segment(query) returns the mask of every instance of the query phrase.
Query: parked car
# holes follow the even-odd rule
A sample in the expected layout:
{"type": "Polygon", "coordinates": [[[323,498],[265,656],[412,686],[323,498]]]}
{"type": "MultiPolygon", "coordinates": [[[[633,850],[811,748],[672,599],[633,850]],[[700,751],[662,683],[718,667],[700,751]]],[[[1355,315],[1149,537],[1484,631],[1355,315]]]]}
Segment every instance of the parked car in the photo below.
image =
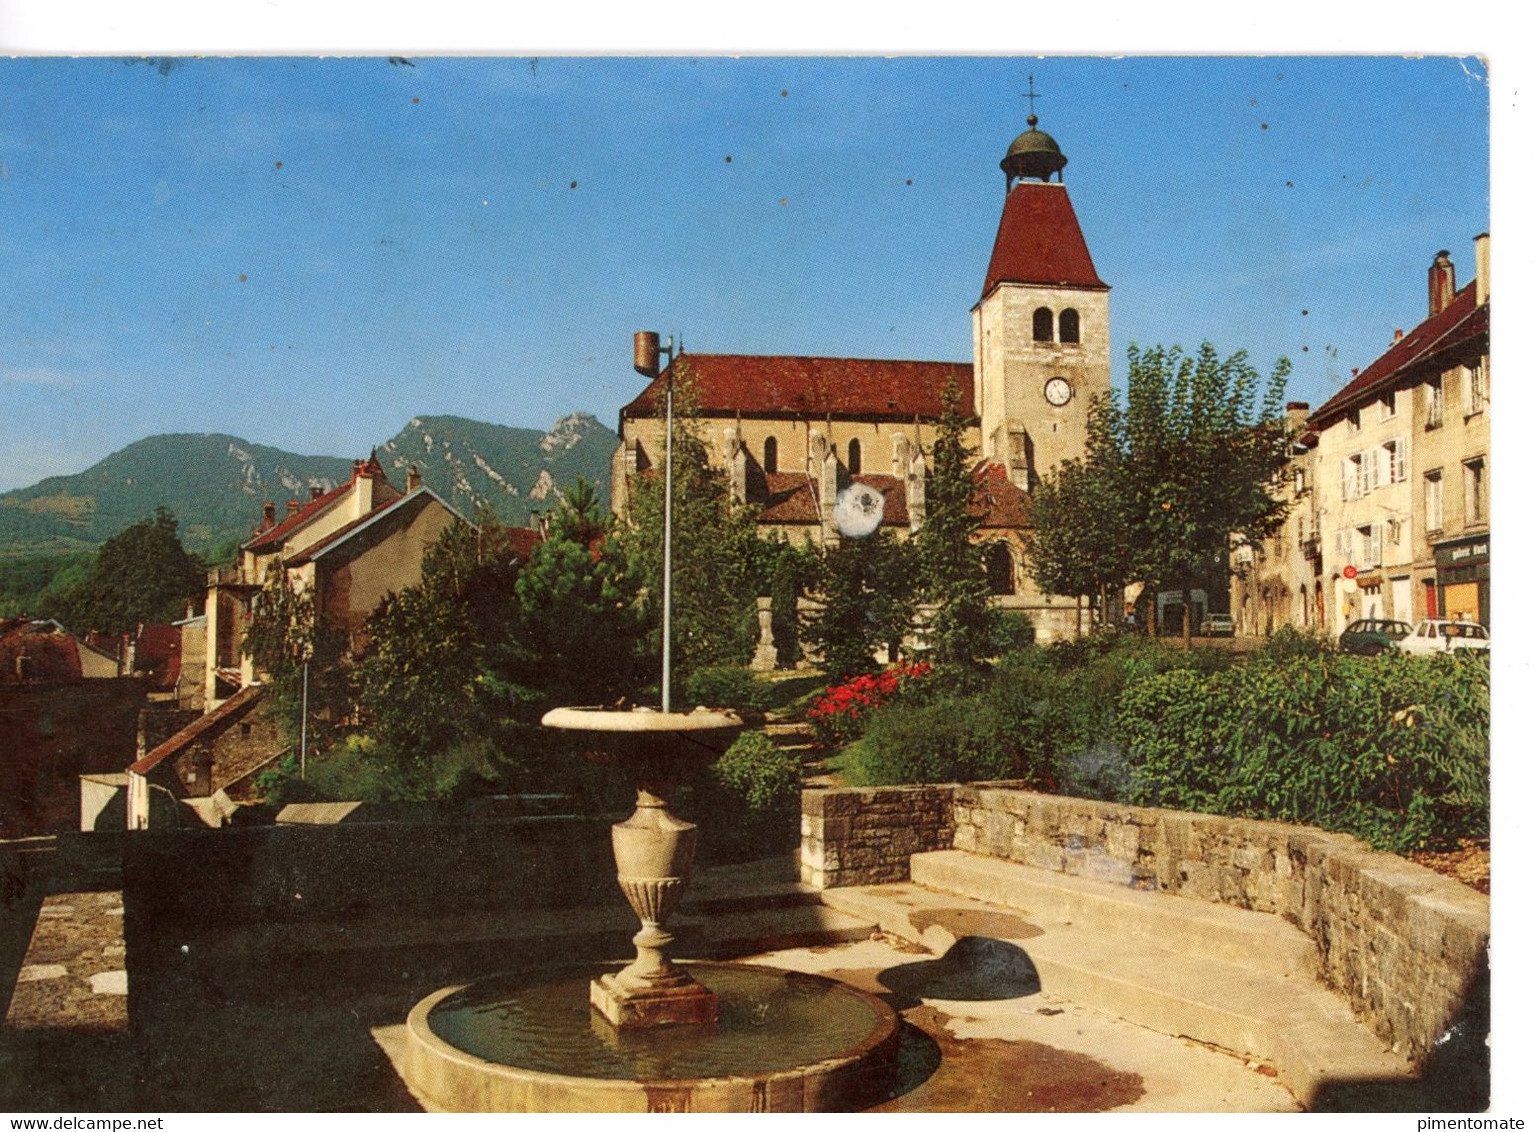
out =
{"type": "Polygon", "coordinates": [[[1200,628],[1200,634],[1207,637],[1220,636],[1235,637],[1235,625],[1233,619],[1227,614],[1207,614],[1202,620],[1200,628]]]}
{"type": "Polygon", "coordinates": [[[1394,648],[1412,632],[1412,625],[1402,621],[1378,618],[1365,618],[1351,622],[1340,635],[1338,643],[1341,652],[1359,655],[1375,656],[1394,648]]]}
{"type": "Polygon", "coordinates": [[[1404,652],[1417,655],[1427,655],[1449,651],[1484,651],[1490,648],[1490,638],[1487,628],[1477,622],[1436,619],[1425,619],[1417,624],[1409,635],[1398,642],[1397,647],[1404,652]]]}

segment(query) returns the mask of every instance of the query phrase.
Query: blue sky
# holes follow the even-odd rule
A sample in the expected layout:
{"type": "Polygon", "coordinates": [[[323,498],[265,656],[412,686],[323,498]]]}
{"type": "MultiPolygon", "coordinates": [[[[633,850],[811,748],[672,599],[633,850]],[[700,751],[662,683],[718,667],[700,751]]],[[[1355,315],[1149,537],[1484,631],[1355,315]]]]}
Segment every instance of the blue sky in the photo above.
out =
{"type": "Polygon", "coordinates": [[[1116,379],[1130,342],[1245,348],[1265,368],[1281,353],[1295,362],[1290,395],[1317,405],[1426,313],[1426,269],[1438,248],[1450,249],[1463,284],[1474,275],[1473,236],[1488,229],[1488,87],[1480,61],[1460,58],[418,58],[409,66],[372,59],[184,59],[166,67],[114,58],[0,60],[0,490],[83,469],[128,442],[155,432],[223,432],[299,452],[357,456],[420,414],[450,413],[535,429],[582,409],[609,423],[641,384],[629,368],[629,335],[640,327],[678,333],[693,351],[969,360],[970,322],[1003,201],[999,159],[1027,116],[1027,75],[1034,74],[1040,122],[1070,158],[1065,177],[1100,274],[1110,285],[1116,379]]]}

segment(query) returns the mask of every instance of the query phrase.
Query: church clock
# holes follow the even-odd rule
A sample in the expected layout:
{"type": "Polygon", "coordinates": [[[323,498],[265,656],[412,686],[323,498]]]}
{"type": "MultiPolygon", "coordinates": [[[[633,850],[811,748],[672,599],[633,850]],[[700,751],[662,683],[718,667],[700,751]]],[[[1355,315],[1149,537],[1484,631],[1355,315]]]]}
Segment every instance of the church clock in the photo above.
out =
{"type": "Polygon", "coordinates": [[[1064,377],[1054,377],[1047,381],[1044,387],[1044,393],[1047,401],[1053,406],[1062,407],[1070,401],[1073,395],[1073,388],[1070,382],[1064,377]]]}

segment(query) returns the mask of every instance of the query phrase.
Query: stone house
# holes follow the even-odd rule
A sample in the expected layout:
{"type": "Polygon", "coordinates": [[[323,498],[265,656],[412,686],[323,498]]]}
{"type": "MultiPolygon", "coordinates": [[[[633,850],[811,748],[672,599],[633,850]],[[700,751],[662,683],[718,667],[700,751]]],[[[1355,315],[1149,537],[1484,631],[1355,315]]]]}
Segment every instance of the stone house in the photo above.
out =
{"type": "Polygon", "coordinates": [[[1061,174],[1068,160],[1030,114],[1027,131],[1015,138],[1000,164],[1005,177],[1004,206],[978,301],[971,309],[973,360],[960,362],[680,353],[621,413],[613,473],[614,511],[626,513],[629,479],[663,464],[666,386],[675,381],[696,417],[713,462],[729,472],[736,499],[758,506],[762,528],[819,544],[838,540],[834,511],[839,495],[859,483],[883,495],[884,525],[907,535],[923,522],[930,451],[922,442],[944,410],[945,390],[953,389],[967,424],[967,442],[982,458],[976,472],[984,538],[995,543],[991,573],[1000,602],[1030,612],[1043,641],[1076,632],[1075,602],[1040,594],[1022,568],[1030,528],[1028,494],[1050,468],[1084,452],[1090,403],[1109,391],[1109,288],[1098,276],[1061,174]]]}
{"type": "Polygon", "coordinates": [[[1389,348],[1311,416],[1309,426],[1316,439],[1313,462],[1327,631],[1335,635],[1354,618],[1379,615],[1409,622],[1436,615],[1490,622],[1490,504],[1489,237],[1483,234],[1476,239],[1477,279],[1457,290],[1449,252],[1440,251],[1428,270],[1428,317],[1406,334],[1399,330],[1389,348]]]}
{"type": "Polygon", "coordinates": [[[261,709],[264,688],[258,684],[244,688],[161,743],[127,767],[127,820],[129,829],[150,829],[153,816],[164,814],[174,824],[183,807],[191,809],[204,824],[219,825],[237,802],[255,800],[255,776],[286,753],[276,716],[261,709]],[[170,799],[184,805],[174,810],[163,806],[170,799]]]}
{"type": "Polygon", "coordinates": [[[375,455],[355,462],[351,479],[327,492],[314,488],[308,501],[289,500],[286,515],[279,521],[274,503],[264,504],[262,521],[254,536],[240,547],[237,564],[210,572],[205,608],[204,701],[209,710],[259,678],[243,648],[254,605],[272,570],[281,570],[295,592],[312,592],[322,622],[344,634],[350,651],[359,651],[366,645],[365,620],[386,596],[420,581],[422,557],[450,524],[463,519],[453,508],[421,483],[413,467],[403,492],[389,483],[375,455]]]}
{"type": "Polygon", "coordinates": [[[1317,436],[1308,426],[1309,404],[1295,401],[1286,406],[1287,426],[1295,437],[1286,470],[1272,488],[1274,495],[1288,506],[1284,527],[1259,544],[1238,547],[1232,554],[1231,611],[1239,635],[1268,637],[1285,624],[1307,631],[1322,623],[1323,611],[1320,573],[1322,557],[1318,525],[1315,451],[1317,436]]]}

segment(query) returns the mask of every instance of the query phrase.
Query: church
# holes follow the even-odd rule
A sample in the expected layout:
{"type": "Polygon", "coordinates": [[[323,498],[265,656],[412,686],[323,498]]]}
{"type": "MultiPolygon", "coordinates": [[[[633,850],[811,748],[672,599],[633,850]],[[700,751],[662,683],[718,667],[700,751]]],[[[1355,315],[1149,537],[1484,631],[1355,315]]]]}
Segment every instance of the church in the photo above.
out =
{"type": "Polygon", "coordinates": [[[1030,491],[1060,461],[1084,455],[1090,403],[1110,390],[1109,287],[1099,278],[1062,177],[1068,159],[1032,113],[1000,163],[1005,179],[1005,202],[977,303],[971,308],[972,362],[679,353],[621,413],[612,479],[614,511],[626,511],[629,480],[664,460],[665,398],[668,382],[685,383],[713,460],[728,471],[736,499],[756,506],[760,526],[797,542],[834,543],[840,536],[835,510],[839,495],[858,484],[882,496],[884,527],[913,533],[923,523],[930,442],[950,385],[969,421],[967,444],[977,452],[975,504],[988,550],[988,575],[999,606],[1029,613],[1041,641],[1076,634],[1076,601],[1040,594],[1024,570],[1023,550],[1030,532],[1030,491]]]}

